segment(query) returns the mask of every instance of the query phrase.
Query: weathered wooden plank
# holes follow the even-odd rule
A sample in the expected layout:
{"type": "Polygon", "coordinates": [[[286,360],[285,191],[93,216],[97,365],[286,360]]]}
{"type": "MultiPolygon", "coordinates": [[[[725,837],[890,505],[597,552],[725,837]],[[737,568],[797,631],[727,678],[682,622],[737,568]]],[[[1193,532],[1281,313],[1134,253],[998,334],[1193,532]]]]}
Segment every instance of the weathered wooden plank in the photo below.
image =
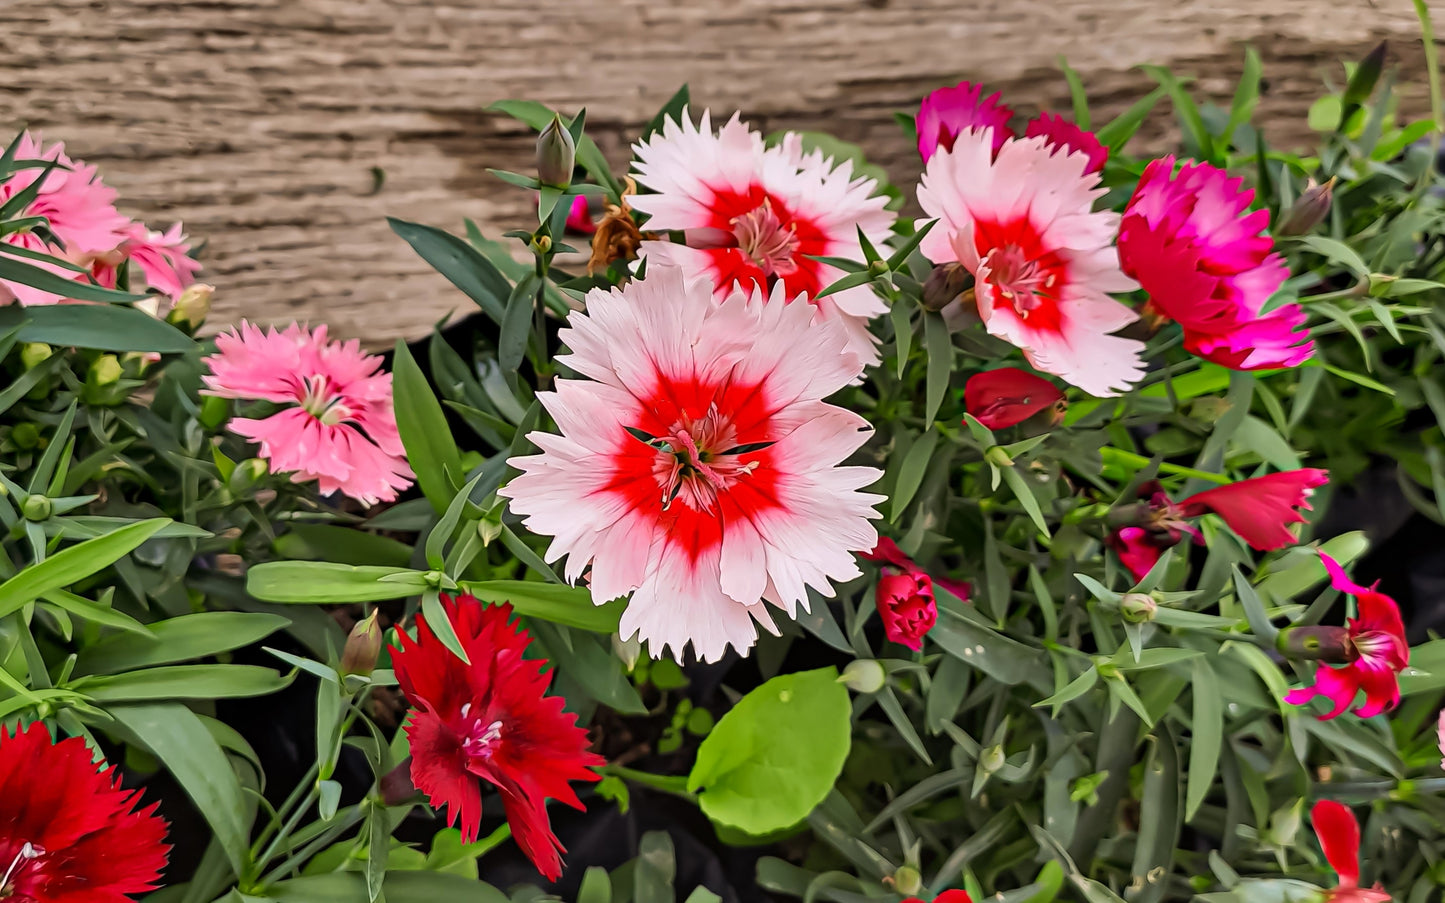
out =
{"type": "MultiPolygon", "coordinates": [[[[1297,144],[1307,139],[1302,116],[1326,74],[1388,36],[1408,75],[1421,73],[1415,21],[1406,0],[1271,0],[1267,3],[1145,0],[734,0],[700,3],[683,0],[448,0],[8,0],[0,5],[0,123],[28,122],[101,167],[133,213],[158,224],[181,217],[192,235],[207,240],[206,278],[220,286],[214,321],[312,319],[375,344],[424,333],[431,322],[468,303],[387,230],[382,217],[393,215],[458,229],[467,216],[493,235],[526,221],[528,198],[486,176],[485,167],[527,168],[532,139],[517,126],[480,110],[496,98],[522,96],[589,112],[589,126],[615,164],[625,164],[627,137],[685,80],[696,98],[721,112],[741,107],[763,127],[825,129],[861,144],[901,182],[912,182],[918,163],[891,119],[932,87],[968,76],[1002,89],[1018,109],[1067,109],[1067,90],[1052,61],[1062,53],[1082,72],[1103,116],[1119,110],[1149,84],[1130,64],[1150,60],[1199,76],[1203,92],[1225,98],[1240,67],[1240,44],[1252,41],[1264,56],[1269,88],[1263,107],[1274,139],[1297,144]],[[373,194],[373,166],[386,172],[385,185],[373,194]]],[[[1143,138],[1159,146],[1166,138],[1167,118],[1152,122],[1143,138]]],[[[1424,89],[1414,87],[1406,107],[1419,110],[1424,89]]]]}

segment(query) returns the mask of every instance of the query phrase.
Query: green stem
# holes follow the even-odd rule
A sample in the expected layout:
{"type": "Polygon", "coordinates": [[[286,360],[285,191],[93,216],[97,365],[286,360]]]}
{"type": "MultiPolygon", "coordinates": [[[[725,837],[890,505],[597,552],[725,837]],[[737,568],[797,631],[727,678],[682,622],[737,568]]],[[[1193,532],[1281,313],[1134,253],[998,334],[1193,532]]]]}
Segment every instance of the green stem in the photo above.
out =
{"type": "Polygon", "coordinates": [[[539,281],[534,302],[534,331],[537,356],[536,360],[537,390],[545,390],[550,388],[553,374],[552,362],[548,354],[546,328],[546,315],[545,292],[548,277],[550,250],[544,252],[537,247],[537,240],[546,235],[546,225],[540,227],[533,240],[532,247],[535,260],[535,271],[539,281]]]}
{"type": "MultiPolygon", "coordinates": [[[[1150,459],[1140,455],[1111,447],[1103,447],[1099,450],[1105,464],[1116,464],[1137,469],[1142,469],[1150,464],[1150,459]]],[[[1200,479],[1222,485],[1232,482],[1227,476],[1203,471],[1161,461],[1158,472],[1200,479]]]]}
{"type": "Polygon", "coordinates": [[[697,797],[687,789],[687,776],[660,775],[632,769],[618,765],[606,765],[599,769],[602,774],[614,776],[638,784],[693,800],[697,797]]]}

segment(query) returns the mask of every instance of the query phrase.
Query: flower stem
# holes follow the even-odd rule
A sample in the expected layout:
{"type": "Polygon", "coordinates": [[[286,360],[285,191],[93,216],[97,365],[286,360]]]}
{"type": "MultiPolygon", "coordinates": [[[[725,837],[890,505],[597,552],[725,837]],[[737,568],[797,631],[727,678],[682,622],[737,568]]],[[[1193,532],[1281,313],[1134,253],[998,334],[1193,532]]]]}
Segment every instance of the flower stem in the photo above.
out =
{"type": "Polygon", "coordinates": [[[547,227],[544,223],[537,231],[531,244],[535,261],[535,271],[538,278],[538,283],[534,303],[534,334],[536,345],[535,367],[537,378],[537,387],[538,391],[550,389],[553,376],[552,363],[548,353],[546,329],[546,316],[545,291],[548,277],[550,250],[543,250],[539,245],[539,238],[546,236],[547,227]]]}
{"type": "Polygon", "coordinates": [[[623,766],[610,764],[598,769],[602,774],[614,776],[638,784],[693,800],[697,797],[687,789],[687,776],[660,775],[632,769],[623,766]]]}
{"type": "MultiPolygon", "coordinates": [[[[1140,455],[1111,447],[1102,447],[1100,452],[1105,464],[1115,464],[1139,469],[1148,466],[1151,460],[1140,455]]],[[[1222,485],[1230,483],[1230,479],[1224,475],[1207,472],[1162,461],[1159,466],[1159,472],[1200,479],[1222,485]]]]}

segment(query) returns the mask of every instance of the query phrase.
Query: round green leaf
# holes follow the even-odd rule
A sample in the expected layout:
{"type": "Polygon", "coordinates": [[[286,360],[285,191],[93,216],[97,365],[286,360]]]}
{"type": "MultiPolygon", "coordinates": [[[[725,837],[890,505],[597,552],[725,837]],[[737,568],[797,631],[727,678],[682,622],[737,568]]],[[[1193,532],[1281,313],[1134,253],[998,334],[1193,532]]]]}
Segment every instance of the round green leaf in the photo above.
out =
{"type": "Polygon", "coordinates": [[[690,791],[698,792],[701,808],[713,821],[757,836],[793,826],[806,817],[827,795],[841,771],[849,751],[851,735],[849,694],[832,667],[778,676],[750,692],[719,720],[701,746],[687,785],[690,791]]]}

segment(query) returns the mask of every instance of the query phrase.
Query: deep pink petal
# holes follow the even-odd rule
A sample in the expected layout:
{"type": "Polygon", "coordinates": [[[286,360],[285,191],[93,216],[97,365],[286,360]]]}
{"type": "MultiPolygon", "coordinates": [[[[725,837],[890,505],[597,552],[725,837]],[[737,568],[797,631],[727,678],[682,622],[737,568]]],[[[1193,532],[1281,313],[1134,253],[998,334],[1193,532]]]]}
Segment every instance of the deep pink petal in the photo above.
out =
{"type": "Polygon", "coordinates": [[[1347,806],[1335,800],[1320,800],[1311,807],[1311,822],[1327,861],[1339,876],[1340,888],[1357,888],[1359,879],[1359,865],[1360,831],[1357,819],[1347,806]]]}

